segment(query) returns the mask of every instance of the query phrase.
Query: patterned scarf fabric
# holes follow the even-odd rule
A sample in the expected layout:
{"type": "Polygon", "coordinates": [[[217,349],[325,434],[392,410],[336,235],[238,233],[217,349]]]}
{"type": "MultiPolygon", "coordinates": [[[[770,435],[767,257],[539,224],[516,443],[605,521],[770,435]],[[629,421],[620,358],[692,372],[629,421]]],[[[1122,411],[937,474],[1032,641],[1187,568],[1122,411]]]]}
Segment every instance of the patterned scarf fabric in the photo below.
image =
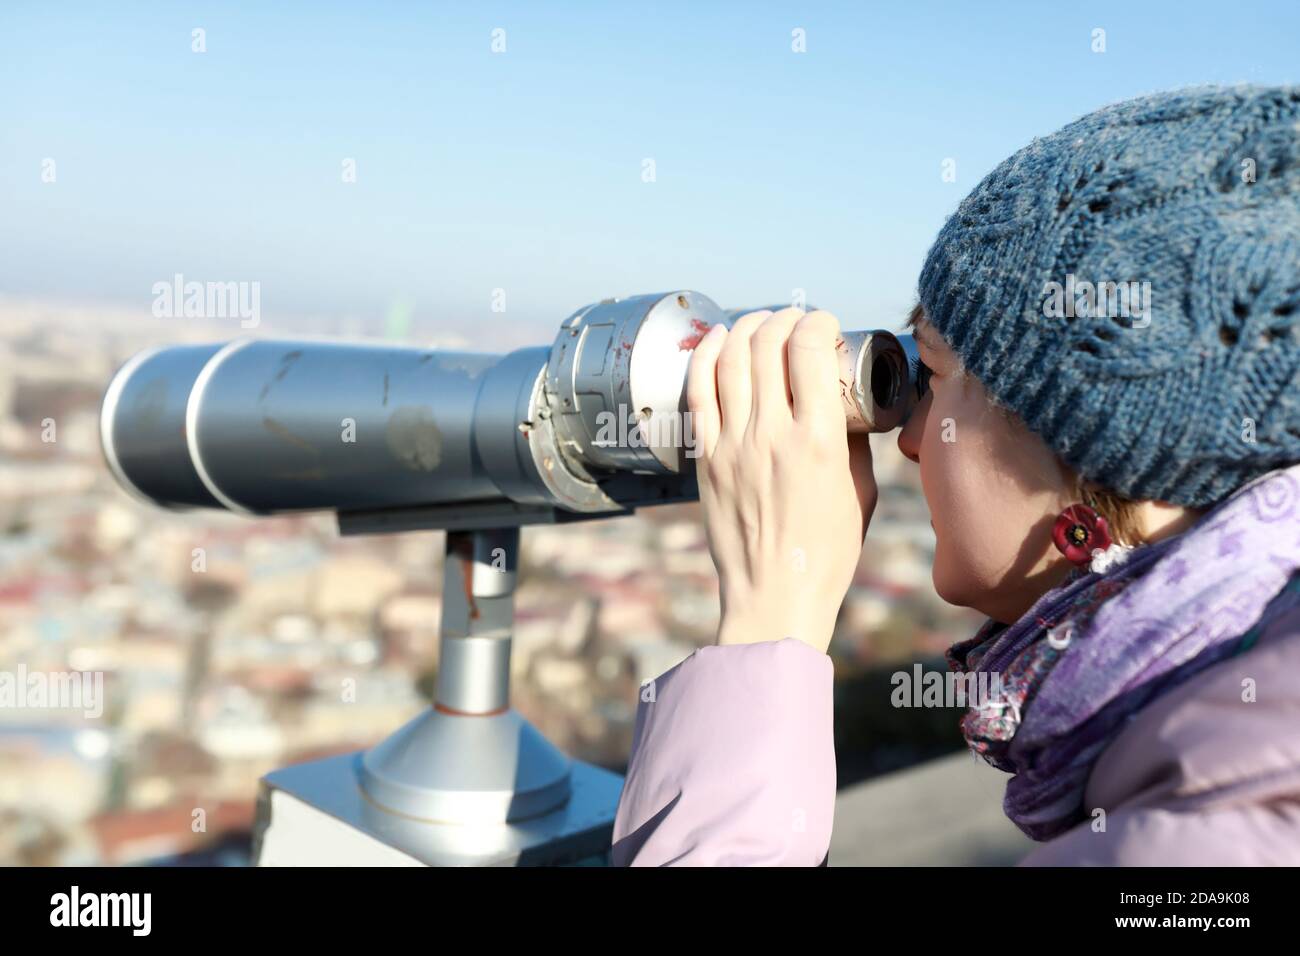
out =
{"type": "Polygon", "coordinates": [[[1080,568],[1037,602],[1021,619],[1008,626],[989,621],[975,636],[948,649],[948,667],[961,674],[986,674],[1001,693],[967,712],[960,725],[970,748],[993,766],[1016,775],[1009,781],[1003,806],[1008,817],[1033,839],[1046,840],[1087,819],[1083,802],[1087,780],[1096,758],[1143,706],[1204,669],[1249,647],[1268,621],[1300,603],[1300,565],[1300,469],[1299,465],[1267,474],[1235,492],[1180,535],[1138,547],[1102,574],[1080,568]]]}

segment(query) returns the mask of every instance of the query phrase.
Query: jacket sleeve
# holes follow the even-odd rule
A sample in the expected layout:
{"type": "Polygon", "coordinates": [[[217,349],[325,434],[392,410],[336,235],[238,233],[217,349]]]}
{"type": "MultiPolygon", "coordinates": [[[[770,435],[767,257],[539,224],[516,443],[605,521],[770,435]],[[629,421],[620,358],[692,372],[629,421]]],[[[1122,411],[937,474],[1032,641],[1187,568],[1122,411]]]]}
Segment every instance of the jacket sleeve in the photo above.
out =
{"type": "Polygon", "coordinates": [[[1300,810],[1293,801],[1280,801],[1275,805],[1225,807],[1209,812],[1182,812],[1165,808],[1120,808],[1110,814],[1105,831],[1095,831],[1085,822],[1034,849],[1018,866],[1027,867],[1097,866],[1114,867],[1200,867],[1295,866],[1300,864],[1300,810]]]}
{"type": "Polygon", "coordinates": [[[795,638],[776,641],[702,648],[640,689],[629,768],[614,822],[611,862],[617,866],[710,865],[824,865],[828,857],[836,789],[836,770],[833,741],[833,666],[830,657],[795,638]]]}

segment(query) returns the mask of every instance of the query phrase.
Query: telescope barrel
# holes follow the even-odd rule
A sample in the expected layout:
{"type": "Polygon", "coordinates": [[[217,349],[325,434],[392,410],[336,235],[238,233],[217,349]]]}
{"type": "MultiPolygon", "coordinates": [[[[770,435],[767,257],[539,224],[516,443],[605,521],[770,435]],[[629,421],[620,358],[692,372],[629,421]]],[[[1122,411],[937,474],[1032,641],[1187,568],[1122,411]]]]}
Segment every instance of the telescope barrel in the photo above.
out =
{"type": "Polygon", "coordinates": [[[194,468],[215,497],[231,510],[256,513],[344,508],[369,509],[431,501],[456,502],[500,494],[473,454],[472,424],[481,377],[500,358],[482,354],[430,351],[370,345],[244,340],[227,345],[205,365],[196,381],[187,407],[186,436],[194,468]]]}
{"type": "Polygon", "coordinates": [[[134,356],[116,373],[105,394],[101,409],[101,442],[110,471],[122,486],[139,497],[165,507],[222,507],[222,503],[212,496],[194,468],[185,439],[187,405],[194,382],[206,364],[221,348],[219,344],[147,350],[134,356]]]}
{"type": "MultiPolygon", "coordinates": [[[[221,507],[250,515],[316,510],[373,514],[421,508],[455,510],[507,506],[595,515],[695,496],[693,434],[685,401],[685,379],[694,347],[713,324],[731,324],[741,312],[725,312],[704,295],[685,291],[602,301],[579,310],[563,322],[554,343],[499,355],[371,344],[243,339],[223,345],[181,346],[141,353],[123,366],[106,391],[101,417],[101,440],[110,469],[126,488],[166,508],[221,507]]],[[[846,429],[884,432],[900,424],[918,399],[916,354],[908,336],[849,331],[837,343],[846,429]]],[[[450,527],[433,514],[424,516],[422,526],[450,527]]]]}

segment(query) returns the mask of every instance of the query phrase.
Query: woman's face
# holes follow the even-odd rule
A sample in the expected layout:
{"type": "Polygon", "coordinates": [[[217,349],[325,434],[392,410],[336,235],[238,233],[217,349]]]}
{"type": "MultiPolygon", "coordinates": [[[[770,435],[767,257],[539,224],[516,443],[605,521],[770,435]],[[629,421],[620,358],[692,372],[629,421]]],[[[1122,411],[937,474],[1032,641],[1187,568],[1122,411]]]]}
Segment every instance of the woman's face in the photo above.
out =
{"type": "Polygon", "coordinates": [[[937,542],[932,578],[938,595],[949,603],[974,608],[996,620],[1009,623],[1020,617],[1041,595],[1061,581],[1071,567],[1051,542],[1056,516],[1072,502],[1066,476],[1053,453],[1038,436],[994,406],[980,381],[961,373],[959,360],[924,318],[916,324],[915,335],[922,362],[931,369],[930,389],[901,431],[898,444],[904,455],[919,464],[923,491],[930,509],[937,542]]]}

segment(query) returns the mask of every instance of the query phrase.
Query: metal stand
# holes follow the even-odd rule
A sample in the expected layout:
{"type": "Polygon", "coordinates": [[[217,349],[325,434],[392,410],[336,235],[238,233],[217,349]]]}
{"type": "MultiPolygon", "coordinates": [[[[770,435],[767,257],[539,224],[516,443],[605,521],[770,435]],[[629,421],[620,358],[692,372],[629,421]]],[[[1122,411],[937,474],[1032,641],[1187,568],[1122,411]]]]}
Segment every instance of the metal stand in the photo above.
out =
{"type": "MultiPolygon", "coordinates": [[[[318,861],[331,819],[411,861],[433,865],[506,865],[599,862],[609,847],[622,777],[570,759],[509,707],[509,668],[520,529],[510,528],[447,532],[436,704],[370,750],[281,769],[263,777],[255,836],[255,860],[265,865],[318,861]],[[293,818],[278,832],[276,815],[293,818]],[[297,803],[328,815],[324,821],[297,803]]],[[[362,849],[334,862],[373,862],[377,857],[362,849]]],[[[353,845],[353,834],[338,843],[353,845]]]]}

